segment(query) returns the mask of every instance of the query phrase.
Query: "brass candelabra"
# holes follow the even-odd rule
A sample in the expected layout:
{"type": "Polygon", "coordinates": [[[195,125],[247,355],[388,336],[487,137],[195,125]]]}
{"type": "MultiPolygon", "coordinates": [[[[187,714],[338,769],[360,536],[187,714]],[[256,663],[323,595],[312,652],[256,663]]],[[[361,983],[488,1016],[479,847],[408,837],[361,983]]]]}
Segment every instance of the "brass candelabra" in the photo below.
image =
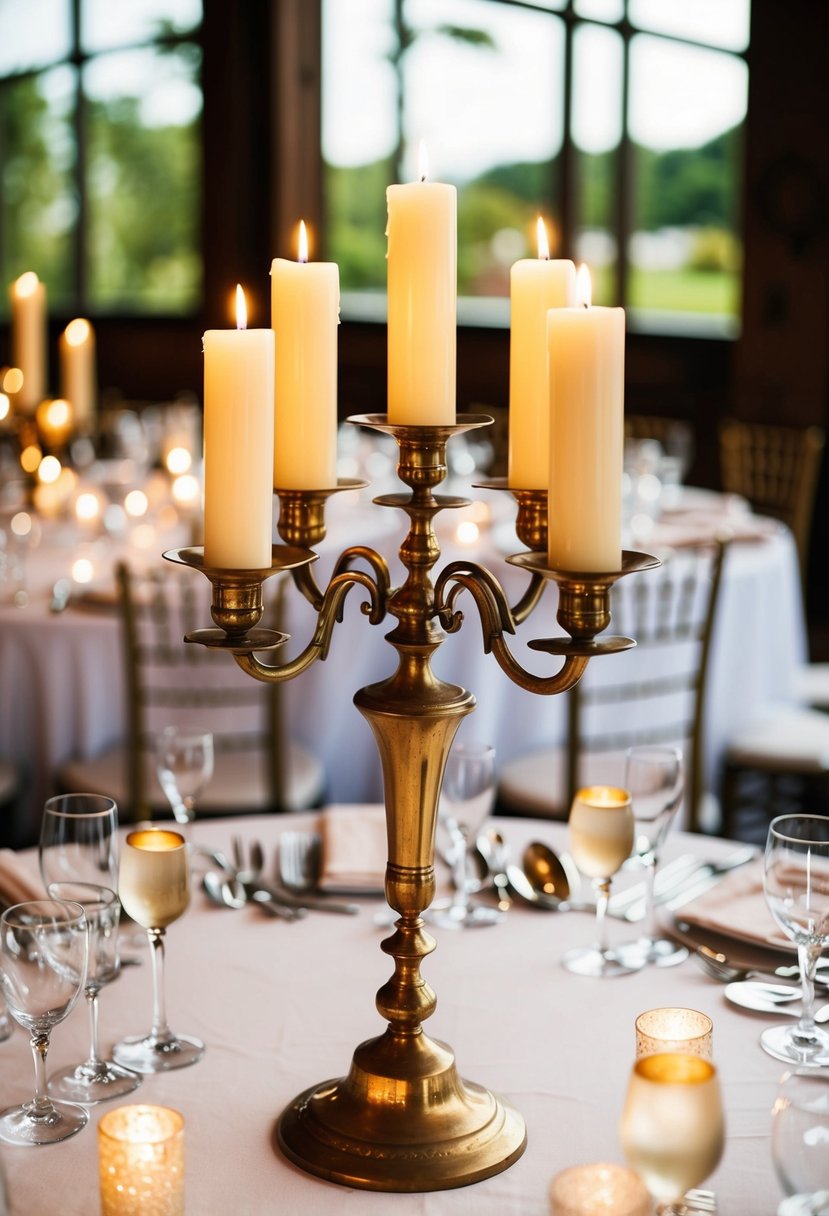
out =
{"type": "MultiPolygon", "coordinates": [[[[421,961],[436,947],[420,917],[435,895],[434,850],[438,800],[447,755],[462,719],[476,707],[473,693],[438,679],[431,668],[432,656],[447,634],[460,629],[464,615],[455,606],[464,589],[471,594],[481,619],[484,646],[514,682],[538,694],[561,693],[576,684],[591,657],[634,646],[630,638],[596,638],[610,624],[609,589],[621,575],[659,564],[653,557],[625,552],[621,571],[590,575],[551,571],[546,564],[546,494],[542,491],[513,491],[518,502],[517,536],[531,550],[506,559],[530,574],[527,589],[513,608],[494,575],[470,560],[449,563],[433,585],[431,572],[440,555],[432,521],[440,510],[468,505],[468,499],[433,494],[446,475],[446,444],[453,435],[491,423],[485,415],[465,415],[453,426],[392,425],[383,414],[350,418],[350,422],[394,435],[399,448],[398,476],[412,492],[380,496],[375,503],[405,511],[411,524],[399,552],[408,575],[400,587],[391,588],[386,561],[372,549],[352,545],[341,554],[324,592],[312,576],[313,546],[325,538],[324,502],[334,491],[281,491],[278,530],[284,544],[273,546],[270,569],[245,571],[207,568],[200,549],[171,550],[164,557],[202,570],[212,583],[214,628],[194,631],[185,640],[227,649],[248,674],[264,682],[290,680],[327,655],[334,627],[351,586],[362,586],[368,597],[361,607],[373,625],[389,616],[397,623],[386,637],[397,653],[397,669],[389,678],[359,690],[353,699],[374,733],[383,768],[388,847],[384,893],[400,918],[381,948],[394,959],[394,973],[376,995],[376,1008],[388,1024],[384,1033],[357,1046],[348,1076],[315,1085],[297,1097],[276,1121],[275,1140],[282,1153],[308,1172],[349,1186],[388,1191],[423,1191],[458,1187],[499,1173],[520,1157],[527,1141],[520,1114],[484,1088],[459,1077],[450,1047],[425,1035],[422,1024],[434,1011],[437,998],[420,973],[421,961]],[[278,666],[263,662],[255,653],[276,649],[287,637],[258,627],[263,608],[262,583],[270,575],[289,570],[296,585],[318,613],[314,637],[294,660],[278,666]],[[523,669],[510,653],[507,638],[538,604],[548,579],[559,584],[558,621],[568,636],[536,640],[529,646],[565,660],[557,674],[539,677],[523,669]]],[[[341,480],[336,490],[365,484],[341,480]]]]}

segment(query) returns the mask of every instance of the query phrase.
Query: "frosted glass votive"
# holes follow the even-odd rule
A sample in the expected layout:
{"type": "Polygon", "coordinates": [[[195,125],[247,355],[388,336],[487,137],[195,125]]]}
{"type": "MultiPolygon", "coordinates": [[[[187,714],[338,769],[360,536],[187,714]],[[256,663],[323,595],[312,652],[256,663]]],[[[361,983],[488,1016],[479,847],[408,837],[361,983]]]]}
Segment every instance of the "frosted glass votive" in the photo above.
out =
{"type": "Polygon", "coordinates": [[[693,1055],[708,1061],[712,1061],[713,1047],[713,1023],[708,1015],[693,1009],[677,1007],[649,1009],[638,1016],[635,1023],[636,1033],[636,1059],[657,1054],[674,1053],[693,1055]]]}
{"type": "Polygon", "coordinates": [[[102,1216],[184,1216],[184,1118],[179,1112],[165,1107],[137,1104],[110,1110],[100,1119],[98,1127],[99,1169],[102,1216]]]}
{"type": "Polygon", "coordinates": [[[614,1163],[593,1163],[570,1167],[554,1177],[550,1187],[550,1216],[651,1216],[652,1200],[643,1182],[633,1170],[614,1163]]]}

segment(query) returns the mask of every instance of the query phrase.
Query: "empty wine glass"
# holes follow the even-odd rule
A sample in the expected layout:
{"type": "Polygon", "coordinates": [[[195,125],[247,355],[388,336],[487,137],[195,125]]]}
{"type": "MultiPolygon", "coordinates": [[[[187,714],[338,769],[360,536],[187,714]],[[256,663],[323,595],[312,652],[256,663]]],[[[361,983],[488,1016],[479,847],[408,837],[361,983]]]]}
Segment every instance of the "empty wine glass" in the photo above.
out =
{"type": "Polygon", "coordinates": [[[620,1131],[623,1151],[629,1165],[637,1172],[656,1201],[659,1216],[688,1212],[682,1198],[689,1189],[698,1187],[715,1169],[721,1157],[724,1143],[724,1123],[721,1097],[716,1069],[711,1062],[692,1055],[664,1053],[641,1058],[633,1065],[621,1118],[620,1131]]]}
{"type": "Polygon", "coordinates": [[[33,1145],[59,1142],[79,1132],[88,1122],[88,1114],[81,1105],[51,1100],[47,1093],[46,1060],[52,1028],[66,1017],[74,1006],[85,982],[88,947],[87,924],[83,908],[78,904],[55,900],[26,901],[13,906],[0,916],[0,985],[13,1017],[30,1033],[35,1072],[35,1092],[32,1100],[0,1112],[0,1140],[16,1145],[33,1145]]]}
{"type": "Polygon", "coordinates": [[[625,768],[625,786],[631,794],[634,819],[634,854],[645,868],[646,931],[638,943],[644,954],[646,963],[669,967],[683,961],[689,956],[687,948],[659,934],[655,913],[654,882],[661,848],[681,803],[684,785],[682,752],[679,748],[663,746],[635,746],[627,750],[625,768]]]}
{"type": "Polygon", "coordinates": [[[52,898],[81,904],[86,914],[89,937],[89,957],[84,991],[90,1016],[90,1051],[86,1061],[74,1067],[68,1067],[49,1078],[49,1094],[62,1099],[89,1104],[120,1096],[133,1091],[141,1082],[141,1076],[109,1060],[103,1059],[100,1053],[98,1021],[98,997],[102,987],[119,975],[118,936],[120,904],[114,892],[104,887],[88,883],[58,882],[49,884],[48,892],[52,898]]]}
{"type": "Polygon", "coordinates": [[[196,1038],[172,1034],[166,1018],[164,975],[164,940],[166,927],[180,917],[188,907],[190,895],[190,877],[186,842],[180,833],[162,829],[132,831],[127,837],[122,852],[119,875],[119,894],[123,907],[135,921],[146,929],[151,949],[153,992],[153,1011],[151,1031],[146,1035],[127,1038],[117,1043],[113,1050],[114,1060],[126,1068],[141,1073],[154,1073],[187,1066],[201,1059],[205,1045],[196,1038]]]}
{"type": "Polygon", "coordinates": [[[764,886],[766,901],[774,919],[786,936],[796,943],[802,990],[802,1009],[799,1021],[794,1025],[781,1025],[766,1029],[759,1041],[767,1053],[786,1062],[815,1067],[829,1066],[829,1034],[814,1023],[814,983],[817,964],[824,947],[829,943],[829,816],[790,814],[776,817],[769,828],[765,852],[764,886]]]}
{"type": "Polygon", "coordinates": [[[443,779],[439,812],[452,842],[452,856],[454,861],[453,894],[451,901],[444,906],[434,905],[428,912],[428,920],[443,927],[458,928],[471,924],[495,923],[503,914],[495,908],[471,904],[470,897],[478,888],[470,869],[470,849],[494,803],[496,787],[494,748],[486,743],[455,743],[448,757],[443,779]]]}
{"type": "Polygon", "coordinates": [[[109,797],[87,793],[74,793],[52,797],[45,803],[39,842],[39,858],[41,875],[46,889],[51,883],[68,881],[89,883],[115,890],[117,886],[118,865],[117,858],[117,839],[118,816],[116,803],[109,797]]]}
{"type": "Polygon", "coordinates": [[[634,822],[629,791],[614,787],[594,786],[578,790],[572,804],[568,824],[571,855],[581,873],[593,879],[597,897],[596,942],[593,946],[570,949],[563,957],[562,962],[565,968],[578,974],[597,977],[614,976],[633,972],[644,966],[644,955],[633,942],[610,949],[607,944],[606,917],[612,878],[630,854],[634,838],[634,822]]]}
{"type": "Polygon", "coordinates": [[[772,1158],[784,1194],[793,1200],[784,1207],[789,1216],[809,1216],[829,1209],[829,1077],[817,1069],[793,1069],[783,1075],[772,1110],[771,1137],[772,1158]]]}
{"type": "Polygon", "coordinates": [[[187,828],[194,818],[196,801],[212,777],[214,766],[214,745],[212,733],[201,729],[170,725],[162,730],[156,740],[156,772],[163,791],[170,804],[176,822],[182,827],[187,828]]]}

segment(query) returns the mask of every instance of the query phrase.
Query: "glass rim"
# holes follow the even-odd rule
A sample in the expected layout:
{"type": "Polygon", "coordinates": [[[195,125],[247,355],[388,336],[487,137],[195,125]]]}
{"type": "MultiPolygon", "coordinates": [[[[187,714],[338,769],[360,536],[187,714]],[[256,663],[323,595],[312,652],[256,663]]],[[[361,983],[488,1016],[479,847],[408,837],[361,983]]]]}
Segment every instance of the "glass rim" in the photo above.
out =
{"type": "Polygon", "coordinates": [[[718,1071],[713,1063],[700,1057],[679,1052],[664,1052],[638,1058],[633,1065],[633,1073],[644,1081],[661,1085],[683,1086],[704,1084],[716,1079],[718,1071]]]}
{"type": "Polygon", "coordinates": [[[86,905],[79,899],[53,894],[54,889],[62,887],[77,889],[85,889],[96,894],[88,899],[90,907],[97,904],[104,908],[111,907],[115,904],[120,902],[117,892],[111,887],[79,880],[66,879],[53,881],[47,884],[47,890],[50,899],[65,903],[74,903],[86,909],[86,905]]]}
{"type": "Polygon", "coordinates": [[[824,816],[813,813],[803,813],[789,812],[784,814],[777,816],[770,822],[768,832],[768,840],[774,835],[782,840],[795,844],[829,844],[829,816],[824,816]],[[824,837],[792,836],[781,830],[777,825],[792,820],[804,822],[812,822],[817,821],[826,825],[827,833],[824,837]]]}
{"type": "Polygon", "coordinates": [[[182,848],[186,848],[186,840],[182,834],[172,829],[152,827],[154,828],[136,828],[129,832],[125,839],[125,846],[144,852],[172,852],[182,848]],[[163,837],[175,838],[176,843],[165,844],[161,849],[148,848],[137,841],[138,837],[153,838],[158,841],[163,837]]]}
{"type": "Polygon", "coordinates": [[[177,1109],[163,1105],[148,1103],[137,1103],[107,1111],[98,1122],[98,1135],[113,1143],[137,1145],[162,1145],[183,1135],[185,1127],[185,1118],[177,1109]],[[125,1126],[119,1131],[117,1125],[132,1117],[134,1111],[137,1118],[151,1113],[157,1118],[162,1117],[167,1123],[167,1130],[161,1130],[155,1135],[144,1134],[137,1136],[131,1132],[129,1126],[125,1126]],[[111,1130],[114,1123],[116,1130],[111,1130]]]}
{"type": "Polygon", "coordinates": [[[594,784],[577,789],[573,798],[573,802],[580,802],[592,808],[603,810],[617,810],[632,803],[632,797],[630,791],[620,786],[594,784]],[[604,795],[604,800],[599,799],[599,791],[604,795]],[[609,796],[613,801],[606,801],[609,796]]]}
{"type": "Polygon", "coordinates": [[[117,812],[117,802],[108,796],[89,792],[72,792],[72,793],[56,795],[48,799],[44,804],[44,813],[63,818],[100,818],[110,815],[113,811],[117,812]],[[96,801],[107,804],[96,810],[82,810],[64,809],[57,805],[71,799],[82,799],[82,798],[96,801]]]}
{"type": "MultiPolygon", "coordinates": [[[[641,1012],[635,1019],[635,1028],[648,1037],[657,1041],[662,1037],[648,1030],[641,1025],[642,1020],[650,1015],[672,1013],[691,1014],[700,1019],[705,1028],[697,1032],[681,1036],[682,1040],[690,1042],[707,1037],[713,1030],[713,1020],[711,1016],[700,1010],[687,1006],[662,1006],[650,1008],[641,1012]]],[[[678,1036],[672,1035],[665,1041],[678,1041],[678,1036]]]]}
{"type": "Polygon", "coordinates": [[[55,906],[69,910],[78,909],[67,916],[63,917],[55,916],[54,911],[49,915],[42,913],[43,918],[51,920],[64,925],[70,926],[86,920],[86,913],[83,905],[75,901],[50,898],[22,901],[6,909],[0,917],[0,921],[8,927],[23,928],[31,928],[35,926],[27,922],[19,912],[21,908],[40,909],[50,908],[54,910],[55,906]]]}

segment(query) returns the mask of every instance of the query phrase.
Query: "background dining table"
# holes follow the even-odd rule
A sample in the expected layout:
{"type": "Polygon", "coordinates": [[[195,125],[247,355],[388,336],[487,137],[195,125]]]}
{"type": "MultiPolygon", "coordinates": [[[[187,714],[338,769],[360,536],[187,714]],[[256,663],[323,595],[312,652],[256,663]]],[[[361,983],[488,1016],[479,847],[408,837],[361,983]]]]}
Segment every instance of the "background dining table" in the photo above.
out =
{"type": "MultiPolygon", "coordinates": [[[[622,1160],[618,1126],[635,1045],[634,1019],[648,1007],[685,1006],[705,1011],[714,1022],[714,1061],[720,1073],[727,1132],[723,1160],[705,1186],[716,1192],[720,1212],[734,1216],[772,1214],[782,1198],[770,1154],[771,1109],[784,1066],[763,1053],[757,1039],[770,1018],[737,1009],[725,1000],[723,986],[705,975],[692,959],[672,968],[648,967],[628,976],[600,981],[565,972],[559,961],[567,948],[592,941],[594,928],[589,914],[541,912],[517,902],[495,926],[454,931],[431,928],[438,947],[423,963],[423,973],[437,993],[437,1009],[425,1030],[453,1047],[461,1075],[491,1088],[521,1112],[529,1129],[526,1153],[510,1170],[467,1188],[433,1193],[387,1194],[342,1187],[310,1176],[283,1158],[270,1144],[275,1118],[307,1086],[346,1073],[355,1045],[385,1028],[374,1007],[374,994],[390,975],[391,962],[379,949],[385,932],[374,921],[383,901],[364,899],[359,914],[351,916],[314,912],[293,923],[268,918],[250,903],[239,911],[215,907],[195,884],[190,909],[167,933],[167,1009],[172,1030],[199,1035],[207,1044],[204,1058],[189,1069],[149,1076],[129,1098],[92,1107],[89,1126],[71,1140],[43,1149],[0,1147],[12,1216],[86,1216],[98,1210],[96,1125],[107,1107],[135,1102],[172,1106],[186,1119],[186,1200],[188,1213],[246,1216],[351,1213],[370,1216],[546,1216],[550,1181],[557,1172],[576,1163],[622,1160]]],[[[151,1013],[150,967],[130,966],[100,996],[102,1043],[147,1030],[151,1013]]],[[[282,830],[317,826],[315,814],[196,821],[194,839],[227,850],[233,833],[263,842],[270,863],[282,830]]],[[[31,1093],[33,1073],[27,1038],[19,1028],[0,1048],[0,1107],[16,1103],[31,1093]]],[[[83,1001],[53,1032],[49,1072],[84,1058],[89,1038],[83,1001]]],[[[516,858],[531,838],[566,848],[564,825],[505,818],[497,822],[516,858]]],[[[736,851],[732,842],[674,832],[666,845],[665,860],[682,853],[720,860],[736,851]]],[[[614,920],[609,925],[611,943],[637,936],[637,926],[614,920]]],[[[129,924],[122,930],[130,953],[146,954],[129,924]]],[[[32,876],[37,874],[36,850],[19,854],[32,876]]],[[[633,867],[618,875],[616,886],[641,880],[633,867]]]]}
{"type": "MultiPolygon", "coordinates": [[[[97,539],[95,576],[91,584],[75,587],[66,612],[49,611],[54,580],[69,575],[75,553],[93,548],[69,529],[45,528],[40,545],[29,557],[29,594],[24,607],[0,602],[0,754],[20,766],[24,791],[18,810],[21,840],[35,836],[42,803],[54,790],[54,771],[69,759],[86,759],[123,738],[126,715],[125,681],[112,569],[119,555],[140,563],[161,562],[160,551],[187,542],[182,524],[137,546],[131,537],[97,539]]],[[[681,561],[689,536],[710,537],[724,526],[734,527],[713,636],[706,710],[705,771],[708,788],[716,792],[721,759],[729,737],[769,704],[793,699],[795,671],[806,655],[806,631],[796,549],[789,530],[734,509],[733,499],[691,487],[682,492],[690,514],[675,513],[635,547],[655,552],[665,561],[681,561]],[[696,534],[683,522],[695,518],[696,534]]],[[[360,610],[361,590],[354,587],[346,600],[343,623],[336,625],[328,658],[283,687],[286,724],[292,737],[323,762],[330,801],[357,802],[382,799],[382,777],[372,732],[352,703],[353,693],[367,684],[386,678],[394,668],[395,655],[384,639],[393,621],[372,627],[360,610]]],[[[477,711],[461,725],[460,735],[494,743],[498,765],[564,738],[566,714],[562,697],[538,697],[514,685],[485,651],[472,598],[465,593],[457,604],[468,614],[463,628],[442,645],[432,661],[439,677],[471,690],[477,698],[477,711]]],[[[514,534],[512,496],[470,487],[468,481],[445,489],[475,498],[477,510],[453,509],[438,514],[436,528],[442,555],[433,575],[452,559],[473,559],[491,568],[515,604],[528,578],[504,559],[522,548],[514,534]],[[466,526],[478,519],[472,541],[463,539],[466,526]]],[[[373,505],[371,498],[386,486],[382,482],[367,489],[334,495],[327,508],[328,532],[313,572],[324,587],[340,551],[351,543],[372,546],[389,562],[393,586],[406,574],[397,555],[408,524],[402,511],[373,505]]],[[[549,585],[538,608],[510,645],[528,669],[547,675],[559,664],[526,648],[528,639],[555,634],[555,588],[549,585]]],[[[292,638],[276,657],[289,658],[303,649],[315,631],[315,612],[295,590],[288,588],[284,627],[292,638]]]]}

